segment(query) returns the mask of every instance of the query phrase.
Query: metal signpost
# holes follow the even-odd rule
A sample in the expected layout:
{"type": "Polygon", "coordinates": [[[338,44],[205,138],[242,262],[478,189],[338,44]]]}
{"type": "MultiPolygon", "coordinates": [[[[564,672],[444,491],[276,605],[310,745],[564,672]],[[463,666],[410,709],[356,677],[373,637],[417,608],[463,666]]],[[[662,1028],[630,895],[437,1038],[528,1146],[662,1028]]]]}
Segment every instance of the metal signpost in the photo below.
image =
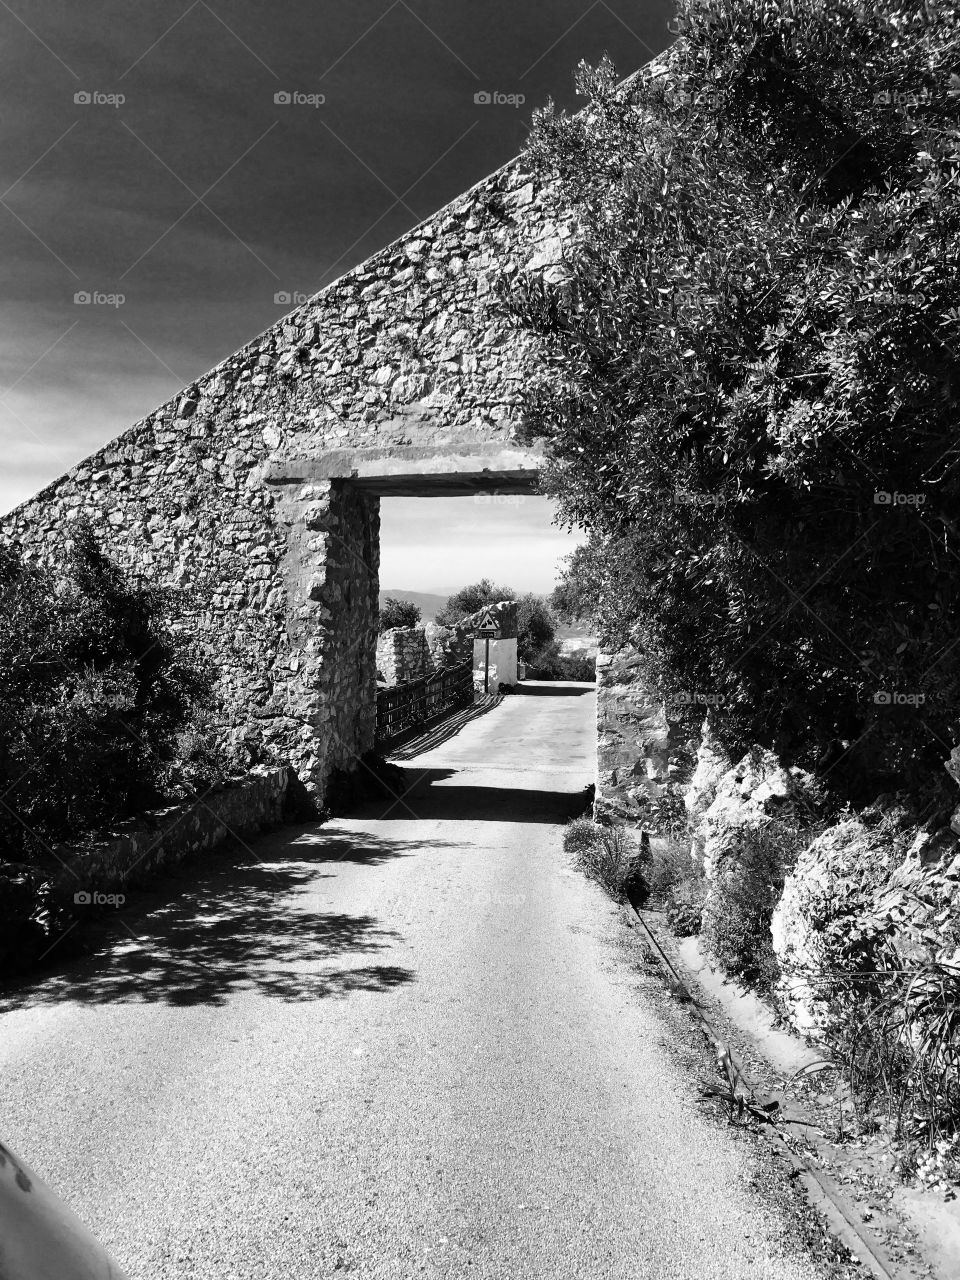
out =
{"type": "Polygon", "coordinates": [[[501,631],[492,609],[488,606],[481,615],[476,630],[476,635],[485,640],[485,669],[484,690],[486,696],[489,692],[489,648],[491,639],[497,640],[501,638],[501,631]]]}

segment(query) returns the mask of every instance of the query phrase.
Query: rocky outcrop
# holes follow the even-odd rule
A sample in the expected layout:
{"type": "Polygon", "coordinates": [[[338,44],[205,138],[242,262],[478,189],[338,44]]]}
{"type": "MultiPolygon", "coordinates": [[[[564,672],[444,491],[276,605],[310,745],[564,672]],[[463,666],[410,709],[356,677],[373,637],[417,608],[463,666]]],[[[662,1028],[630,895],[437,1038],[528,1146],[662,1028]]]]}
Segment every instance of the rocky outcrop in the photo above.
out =
{"type": "Polygon", "coordinates": [[[489,613],[499,629],[501,639],[515,639],[518,634],[518,605],[516,601],[500,601],[462,618],[457,625],[458,630],[473,636],[478,628],[482,619],[489,613]]]}
{"type": "Polygon", "coordinates": [[[801,820],[800,806],[804,791],[811,787],[812,779],[800,769],[786,769],[772,752],[755,746],[734,766],[726,770],[716,782],[713,798],[696,823],[694,830],[694,847],[702,855],[707,876],[712,879],[719,873],[725,860],[736,856],[739,839],[745,828],[755,829],[774,821],[796,826],[801,820]]]}
{"type": "Polygon", "coordinates": [[[772,942],[781,972],[776,994],[786,1016],[798,1031],[813,1038],[823,1034],[832,1017],[832,993],[827,977],[841,962],[845,937],[868,909],[873,893],[889,872],[890,853],[881,849],[875,833],[859,819],[848,819],[826,830],[803,851],[786,881],[771,923],[772,942]]]}
{"type": "Polygon", "coordinates": [[[731,766],[730,758],[715,736],[709,718],[705,718],[703,725],[694,769],[684,793],[684,804],[691,836],[691,855],[695,858],[703,859],[705,835],[701,831],[701,824],[705,814],[714,801],[719,783],[731,766]]]}

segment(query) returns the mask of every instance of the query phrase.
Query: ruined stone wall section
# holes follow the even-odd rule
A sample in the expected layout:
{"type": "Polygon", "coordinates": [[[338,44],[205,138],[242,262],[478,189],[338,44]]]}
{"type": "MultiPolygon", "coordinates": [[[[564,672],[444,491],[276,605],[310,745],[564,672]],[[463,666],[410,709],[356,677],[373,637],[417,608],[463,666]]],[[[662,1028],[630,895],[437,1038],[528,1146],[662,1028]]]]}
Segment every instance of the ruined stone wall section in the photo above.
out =
{"type": "Polygon", "coordinates": [[[425,629],[426,640],[434,668],[438,670],[457,666],[471,658],[473,651],[473,642],[472,633],[459,627],[447,627],[434,622],[426,624],[425,629]]]}
{"type": "Polygon", "coordinates": [[[653,696],[643,675],[641,655],[632,647],[628,646],[612,654],[597,654],[597,766],[594,814],[597,819],[640,822],[646,817],[648,804],[660,798],[668,778],[671,732],[662,703],[653,696]]]}
{"type": "Polygon", "coordinates": [[[380,635],[377,642],[376,661],[378,678],[389,686],[405,683],[433,673],[438,667],[427,641],[424,627],[391,628],[380,635]]]}
{"type": "Polygon", "coordinates": [[[561,249],[532,184],[515,160],[334,283],[1,521],[2,532],[21,542],[29,558],[60,559],[74,518],[90,517],[110,553],[153,580],[191,591],[196,631],[220,672],[225,735],[259,728],[279,760],[291,759],[304,781],[320,790],[332,759],[360,749],[368,739],[367,713],[359,717],[352,697],[337,711],[341,690],[376,678],[367,615],[370,593],[376,606],[376,554],[349,553],[337,538],[376,544],[374,499],[347,500],[300,484],[268,485],[271,465],[345,446],[508,442],[517,423],[527,346],[494,305],[496,279],[528,268],[545,271],[561,249]],[[351,655],[331,665],[332,644],[357,624],[369,649],[366,660],[351,655]],[[316,744],[316,731],[334,726],[342,745],[316,744]]]}

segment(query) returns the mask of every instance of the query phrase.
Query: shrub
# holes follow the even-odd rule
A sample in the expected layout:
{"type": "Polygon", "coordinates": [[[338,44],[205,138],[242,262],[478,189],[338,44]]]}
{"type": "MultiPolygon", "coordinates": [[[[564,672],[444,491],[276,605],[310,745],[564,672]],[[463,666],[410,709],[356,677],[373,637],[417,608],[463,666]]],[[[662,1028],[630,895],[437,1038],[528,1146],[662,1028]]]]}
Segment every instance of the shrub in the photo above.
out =
{"type": "Polygon", "coordinates": [[[574,117],[549,107],[536,116],[525,158],[556,200],[550,216],[570,229],[562,283],[518,272],[501,286],[506,307],[536,340],[537,362],[524,386],[524,434],[549,450],[545,479],[564,519],[591,535],[558,599],[566,611],[596,615],[606,641],[633,640],[648,654],[663,696],[702,689],[724,703],[717,730],[732,755],[752,743],[786,751],[807,769],[829,762],[846,789],[887,775],[917,788],[937,778],[960,692],[959,469],[942,464],[954,454],[960,377],[960,198],[956,178],[960,91],[956,60],[960,15],[955,5],[825,4],[820,0],[681,0],[677,40],[659,64],[622,87],[611,65],[581,69],[578,86],[590,106],[574,117]]]}
{"type": "Polygon", "coordinates": [[[699,935],[702,928],[703,908],[706,897],[706,879],[701,875],[682,882],[675,887],[666,906],[666,915],[669,926],[675,935],[682,938],[699,935]]]}
{"type": "Polygon", "coordinates": [[[379,610],[378,628],[380,633],[396,628],[415,627],[421,620],[421,609],[415,603],[392,597],[386,597],[379,610]]]}
{"type": "Polygon", "coordinates": [[[57,571],[27,565],[15,546],[0,544],[0,587],[5,612],[0,637],[0,834],[9,861],[41,860],[50,842],[73,838],[130,816],[164,798],[164,786],[176,774],[178,748],[195,712],[212,702],[212,673],[184,631],[184,601],[177,593],[133,580],[101,552],[89,525],[77,523],[57,571]]]}
{"type": "Polygon", "coordinates": [[[705,949],[726,975],[764,992],[772,992],[780,975],[771,935],[771,920],[788,874],[809,837],[798,829],[772,821],[757,828],[741,828],[737,850],[721,863],[703,904],[701,935],[705,949]]]}
{"type": "Polygon", "coordinates": [[[562,679],[578,682],[596,682],[596,658],[582,654],[562,655],[561,661],[562,679]]]}
{"type": "Polygon", "coordinates": [[[567,825],[564,836],[564,850],[573,856],[575,865],[589,877],[595,880],[617,901],[646,899],[648,890],[644,872],[650,856],[623,827],[601,826],[586,818],[578,818],[567,825]]]}
{"type": "MultiPolygon", "coordinates": [[[[435,621],[446,626],[454,626],[465,617],[476,613],[485,606],[509,600],[517,603],[517,648],[519,660],[532,665],[551,660],[554,650],[559,657],[559,646],[554,643],[556,621],[547,601],[534,593],[517,594],[510,586],[497,586],[489,579],[484,578],[452,595],[437,613],[435,621]]],[[[530,678],[552,679],[569,677],[544,675],[530,678]]]]}
{"type": "Polygon", "coordinates": [[[547,681],[573,681],[594,682],[596,677],[595,659],[578,654],[570,655],[563,654],[559,642],[554,640],[526,661],[527,679],[547,681]]]}
{"type": "Polygon", "coordinates": [[[564,829],[563,844],[564,851],[572,855],[577,861],[582,854],[596,842],[598,828],[591,818],[583,816],[571,820],[564,829]]]}
{"type": "Polygon", "coordinates": [[[670,929],[680,938],[700,933],[702,909],[706,894],[706,884],[702,860],[691,856],[689,849],[689,841],[678,838],[663,838],[653,837],[651,841],[651,862],[645,873],[648,881],[651,904],[664,909],[670,929]]]}
{"type": "Polygon", "coordinates": [[[516,592],[509,586],[497,586],[489,579],[484,578],[477,583],[466,586],[448,598],[446,602],[436,614],[436,622],[444,626],[454,626],[465,617],[475,613],[487,605],[517,598],[516,592]]]}
{"type": "MultiPolygon", "coordinates": [[[[818,976],[831,1014],[824,1029],[826,1047],[847,1076],[862,1107],[882,1112],[893,1122],[897,1135],[932,1140],[960,1129],[960,866],[956,859],[925,863],[908,857],[867,894],[851,896],[857,913],[840,915],[825,923],[821,970],[818,976]]],[[[882,823],[875,834],[878,842],[889,836],[882,823]]]]}
{"type": "Polygon", "coordinates": [[[556,621],[545,599],[533,593],[525,593],[517,599],[518,608],[517,619],[517,639],[518,657],[520,661],[536,663],[538,655],[550,649],[555,643],[556,621]]]}

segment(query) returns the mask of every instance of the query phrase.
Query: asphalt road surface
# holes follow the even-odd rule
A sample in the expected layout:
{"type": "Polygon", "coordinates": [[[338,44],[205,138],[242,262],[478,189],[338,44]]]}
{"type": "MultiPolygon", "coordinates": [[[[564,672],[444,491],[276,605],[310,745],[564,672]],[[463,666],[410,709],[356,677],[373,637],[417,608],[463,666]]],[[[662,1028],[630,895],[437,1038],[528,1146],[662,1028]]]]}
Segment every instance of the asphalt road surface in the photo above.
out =
{"type": "Polygon", "coordinates": [[[412,790],[328,825],[286,829],[164,883],[117,922],[124,942],[4,998],[0,1006],[3,1137],[73,1206],[134,1280],[311,1280],[315,1277],[630,1280],[800,1280],[820,1273],[797,1249],[781,1216],[752,1186],[752,1146],[703,1111],[689,1042],[629,950],[629,934],[604,894],[568,866],[560,831],[593,774],[595,700],[590,686],[533,687],[466,725],[458,736],[403,765],[412,790]]]}

